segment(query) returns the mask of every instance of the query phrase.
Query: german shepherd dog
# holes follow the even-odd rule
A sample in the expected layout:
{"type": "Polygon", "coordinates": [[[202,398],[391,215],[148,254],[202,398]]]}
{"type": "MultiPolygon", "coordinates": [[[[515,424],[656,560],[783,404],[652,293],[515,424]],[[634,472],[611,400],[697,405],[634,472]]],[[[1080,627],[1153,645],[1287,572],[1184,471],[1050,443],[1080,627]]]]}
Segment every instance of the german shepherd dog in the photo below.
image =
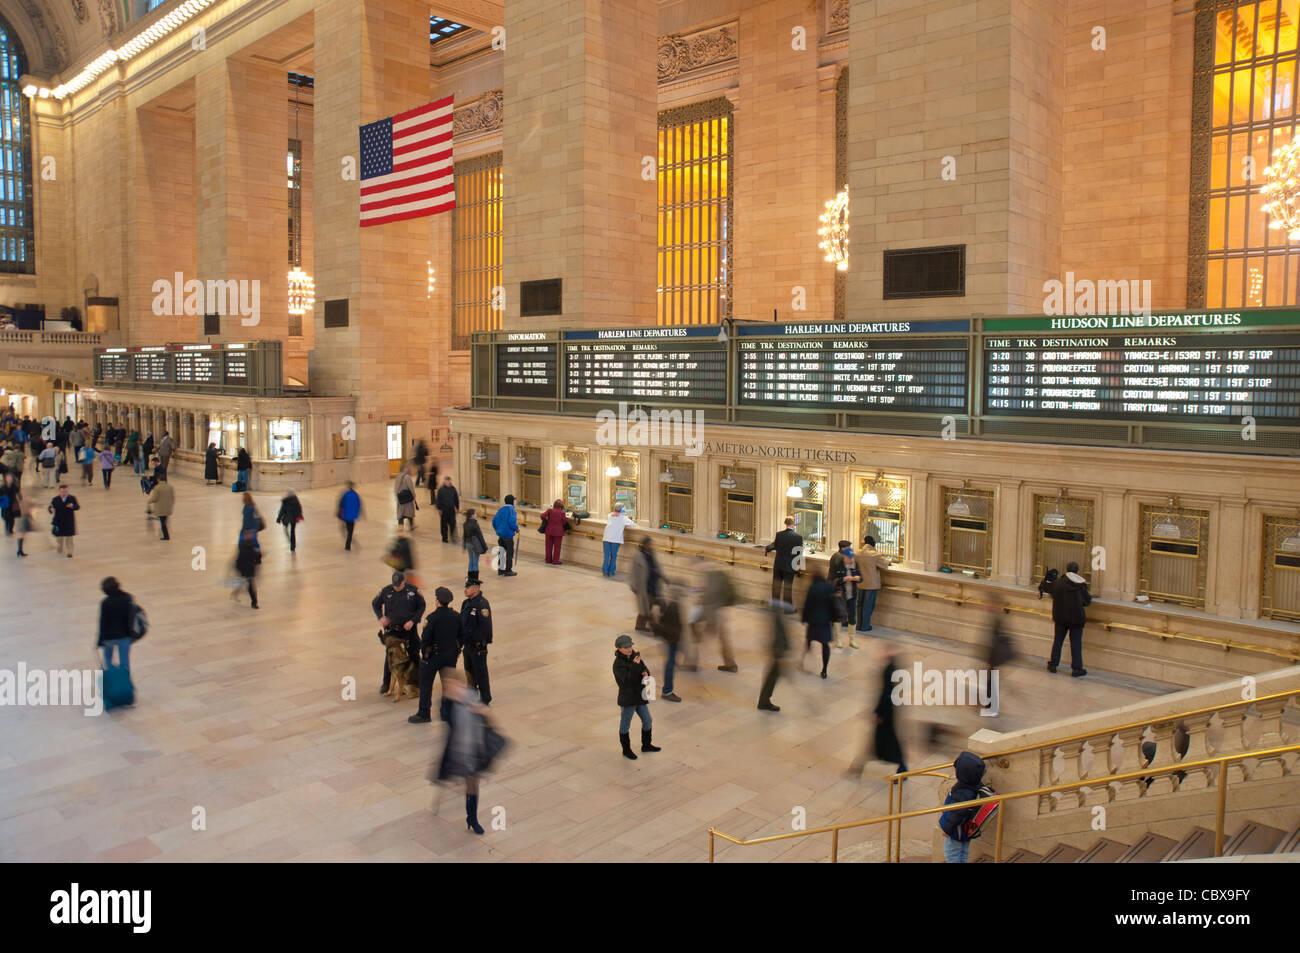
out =
{"type": "Polygon", "coordinates": [[[392,696],[393,703],[397,703],[409,687],[411,694],[418,694],[418,664],[410,658],[407,639],[403,636],[392,635],[385,638],[385,645],[391,677],[388,695],[392,696]]]}

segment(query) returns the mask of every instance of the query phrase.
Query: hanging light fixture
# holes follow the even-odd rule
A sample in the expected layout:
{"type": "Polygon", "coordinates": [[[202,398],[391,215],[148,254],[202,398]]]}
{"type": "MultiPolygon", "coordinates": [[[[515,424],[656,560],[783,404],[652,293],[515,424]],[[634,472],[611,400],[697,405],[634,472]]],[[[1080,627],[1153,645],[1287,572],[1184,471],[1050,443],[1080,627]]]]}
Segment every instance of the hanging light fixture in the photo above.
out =
{"type": "Polygon", "coordinates": [[[513,463],[517,466],[525,466],[528,461],[527,457],[523,452],[522,448],[520,448],[513,459],[513,463]]]}
{"type": "Polygon", "coordinates": [[[1055,501],[1052,510],[1044,515],[1042,521],[1042,525],[1046,527],[1060,528],[1066,526],[1066,517],[1061,508],[1061,504],[1066,492],[1066,488],[1061,488],[1055,501]]]}
{"type": "MultiPolygon", "coordinates": [[[[315,290],[313,278],[302,269],[302,250],[301,245],[302,225],[301,202],[299,197],[297,204],[297,212],[292,218],[289,264],[292,266],[287,275],[288,291],[288,314],[294,316],[303,316],[312,310],[315,297],[315,290]]],[[[300,110],[299,91],[300,87],[295,84],[294,103],[295,130],[294,135],[295,142],[299,139],[298,119],[300,110]]],[[[293,153],[287,155],[288,172],[291,177],[291,187],[294,180],[295,166],[300,173],[300,167],[295,163],[293,153]]],[[[301,187],[299,183],[297,195],[301,196],[301,187]]]]}
{"type": "Polygon", "coordinates": [[[971,508],[964,500],[960,492],[969,487],[969,481],[966,480],[959,491],[957,499],[951,503],[947,509],[947,515],[951,517],[969,517],[971,514],[971,508]]]}
{"type": "Polygon", "coordinates": [[[481,461],[486,460],[488,456],[482,445],[481,441],[478,445],[473,457],[476,461],[481,461]]]}
{"type": "Polygon", "coordinates": [[[879,501],[878,495],[874,492],[873,487],[878,485],[883,475],[882,471],[878,471],[873,479],[864,488],[864,492],[860,500],[861,505],[868,506],[879,506],[879,501]]]}
{"type": "Polygon", "coordinates": [[[568,452],[572,449],[570,445],[562,454],[561,458],[556,467],[557,471],[564,473],[570,472],[573,467],[567,456],[568,452]]]}
{"type": "Polygon", "coordinates": [[[436,283],[435,272],[432,266],[431,259],[427,263],[427,298],[431,299],[435,289],[436,283]]]}
{"type": "Polygon", "coordinates": [[[605,476],[609,478],[619,478],[622,474],[621,467],[617,464],[617,459],[621,454],[621,448],[611,458],[610,463],[605,472],[605,476]]]}
{"type": "Polygon", "coordinates": [[[301,316],[312,310],[314,303],[315,288],[313,278],[296,265],[288,274],[288,314],[301,316]]]}
{"type": "Polygon", "coordinates": [[[794,499],[803,499],[804,493],[802,483],[806,481],[804,471],[800,471],[795,477],[793,481],[786,491],[787,498],[794,499]]]}
{"type": "Polygon", "coordinates": [[[733,466],[728,466],[722,478],[719,483],[720,488],[726,490],[734,490],[738,485],[732,474],[733,466]]]}
{"type": "Polygon", "coordinates": [[[825,261],[835,264],[838,271],[847,271],[848,265],[849,222],[848,211],[849,195],[847,186],[832,200],[827,202],[824,210],[820,217],[820,225],[818,231],[820,250],[824,253],[825,261]]]}
{"type": "Polygon", "coordinates": [[[1159,521],[1152,527],[1151,536],[1166,539],[1182,539],[1181,527],[1174,521],[1180,508],[1177,496],[1169,499],[1170,512],[1159,516],[1159,521]]]}
{"type": "Polygon", "coordinates": [[[1264,182],[1259,191],[1266,200],[1261,209],[1269,216],[1269,227],[1286,231],[1290,240],[1300,240],[1300,164],[1300,140],[1293,140],[1277,148],[1272,155],[1270,165],[1263,170],[1264,182]]]}

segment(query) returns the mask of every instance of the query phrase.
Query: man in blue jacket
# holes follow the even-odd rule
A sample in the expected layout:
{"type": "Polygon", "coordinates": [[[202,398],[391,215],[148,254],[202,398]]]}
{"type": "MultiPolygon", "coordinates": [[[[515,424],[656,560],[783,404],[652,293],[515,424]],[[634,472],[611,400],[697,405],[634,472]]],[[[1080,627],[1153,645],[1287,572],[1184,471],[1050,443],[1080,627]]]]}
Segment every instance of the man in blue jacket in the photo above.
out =
{"type": "Polygon", "coordinates": [[[505,555],[504,568],[499,564],[497,570],[499,575],[516,577],[517,573],[513,571],[515,538],[518,532],[517,516],[514,504],[515,496],[507,494],[504,499],[504,504],[493,517],[492,526],[498,537],[498,543],[505,555]]]}
{"type": "Polygon", "coordinates": [[[340,498],[337,517],[345,524],[346,530],[345,550],[351,551],[355,524],[359,520],[361,512],[361,501],[352,482],[348,482],[347,488],[340,498]]]}

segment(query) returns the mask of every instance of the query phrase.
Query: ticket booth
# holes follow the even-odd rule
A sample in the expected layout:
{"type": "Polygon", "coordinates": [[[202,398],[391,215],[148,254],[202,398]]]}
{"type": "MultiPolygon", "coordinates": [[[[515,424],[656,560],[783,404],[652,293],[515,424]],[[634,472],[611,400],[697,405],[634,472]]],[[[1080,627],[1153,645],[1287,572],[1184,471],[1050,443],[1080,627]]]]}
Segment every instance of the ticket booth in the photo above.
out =
{"type": "Polygon", "coordinates": [[[907,496],[907,480],[887,479],[880,472],[872,477],[863,477],[858,480],[859,520],[859,538],[853,541],[855,547],[861,544],[868,535],[874,538],[876,551],[898,562],[904,558],[905,513],[907,496]]]}
{"type": "Polygon", "coordinates": [[[795,530],[803,537],[805,553],[824,552],[828,547],[828,530],[825,505],[828,482],[827,474],[805,471],[786,473],[786,516],[795,520],[795,530]]]}
{"type": "Polygon", "coordinates": [[[1145,505],[1140,506],[1141,530],[1139,583],[1139,592],[1156,601],[1173,603],[1199,609],[1204,608],[1208,558],[1208,511],[1184,509],[1174,500],[1169,506],[1145,505]]]}
{"type": "Polygon", "coordinates": [[[639,458],[634,454],[618,452],[611,456],[609,465],[606,470],[606,476],[610,481],[610,512],[619,504],[623,505],[625,515],[635,520],[638,514],[639,480],[639,458]]]}

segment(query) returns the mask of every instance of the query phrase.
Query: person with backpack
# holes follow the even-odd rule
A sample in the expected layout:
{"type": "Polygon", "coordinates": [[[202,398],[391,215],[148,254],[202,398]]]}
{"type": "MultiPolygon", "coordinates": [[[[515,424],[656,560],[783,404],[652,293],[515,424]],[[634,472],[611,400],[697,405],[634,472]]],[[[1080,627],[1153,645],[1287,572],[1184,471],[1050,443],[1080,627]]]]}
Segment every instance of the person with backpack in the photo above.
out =
{"type": "Polygon", "coordinates": [[[282,500],[276,519],[277,524],[282,524],[289,540],[291,553],[296,552],[296,523],[304,519],[301,503],[291,488],[282,500]]]}
{"type": "Polygon", "coordinates": [[[635,647],[631,635],[624,634],[616,637],[613,673],[617,688],[617,703],[620,709],[619,735],[623,757],[637,761],[637,756],[631,749],[630,730],[632,715],[636,714],[640,721],[642,738],[641,751],[648,753],[663,750],[652,743],[652,719],[647,702],[654,697],[650,672],[635,647]]]}
{"type": "Polygon", "coordinates": [[[101,581],[101,589],[105,595],[101,605],[97,646],[103,653],[105,675],[104,688],[106,707],[128,706],[134,703],[134,689],[130,678],[129,659],[131,645],[147,632],[144,615],[129,594],[122,590],[118,581],[110,576],[101,581]],[[118,660],[116,666],[113,661],[115,652],[118,660]]]}
{"type": "MultiPolygon", "coordinates": [[[[979,835],[979,826],[996,812],[985,810],[995,804],[977,808],[958,808],[943,812],[939,818],[939,827],[945,836],[943,850],[946,863],[967,863],[969,858],[970,841],[979,835]]],[[[983,759],[968,750],[959,754],[954,763],[955,783],[944,800],[945,805],[956,804],[988,796],[994,792],[981,785],[986,769],[983,759]]]]}
{"type": "Polygon", "coordinates": [[[361,518],[361,499],[353,483],[349,481],[343,494],[341,495],[337,509],[337,518],[344,523],[346,529],[345,550],[352,551],[353,537],[356,522],[361,518]]]}
{"type": "Polygon", "coordinates": [[[468,555],[468,562],[467,575],[471,577],[477,577],[479,572],[479,558],[488,552],[487,544],[476,518],[476,510],[472,508],[467,511],[462,530],[463,545],[468,555]]]}
{"type": "Polygon", "coordinates": [[[1072,677],[1081,677],[1087,674],[1082,658],[1082,635],[1086,620],[1085,609],[1092,601],[1087,582],[1079,573],[1078,562],[1070,562],[1066,568],[1066,573],[1054,582],[1051,589],[1054,630],[1053,648],[1046,669],[1053,674],[1057,671],[1064,640],[1068,633],[1070,644],[1072,677]]]}

